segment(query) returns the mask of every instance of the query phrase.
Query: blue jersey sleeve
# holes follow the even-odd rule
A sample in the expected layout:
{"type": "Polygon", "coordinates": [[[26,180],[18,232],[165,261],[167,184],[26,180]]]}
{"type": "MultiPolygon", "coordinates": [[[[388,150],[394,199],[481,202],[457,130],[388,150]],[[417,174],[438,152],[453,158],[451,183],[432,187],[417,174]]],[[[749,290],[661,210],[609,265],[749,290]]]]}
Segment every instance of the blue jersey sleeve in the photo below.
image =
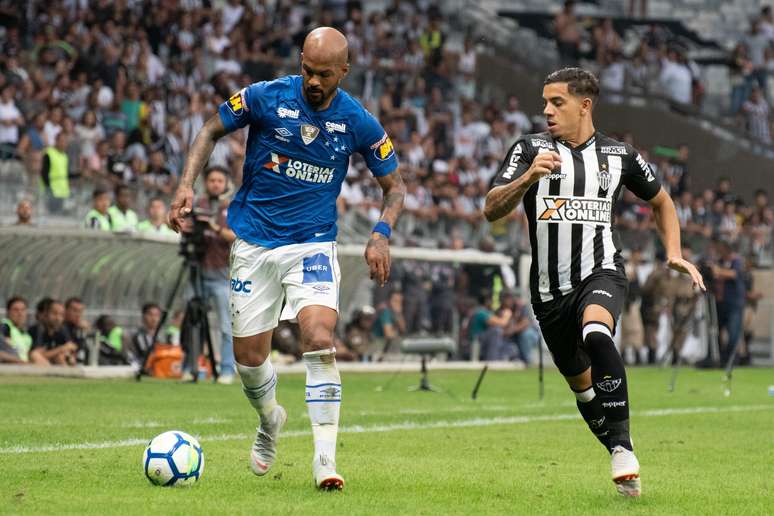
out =
{"type": "Polygon", "coordinates": [[[219,106],[219,115],[224,126],[228,132],[244,127],[252,123],[260,123],[262,117],[265,109],[265,96],[266,82],[259,82],[242,89],[235,93],[223,103],[219,106]]]}
{"type": "Polygon", "coordinates": [[[364,120],[362,120],[358,136],[358,146],[357,150],[364,158],[368,167],[374,176],[384,176],[396,170],[398,166],[398,161],[391,140],[381,125],[372,114],[365,112],[364,120]]]}

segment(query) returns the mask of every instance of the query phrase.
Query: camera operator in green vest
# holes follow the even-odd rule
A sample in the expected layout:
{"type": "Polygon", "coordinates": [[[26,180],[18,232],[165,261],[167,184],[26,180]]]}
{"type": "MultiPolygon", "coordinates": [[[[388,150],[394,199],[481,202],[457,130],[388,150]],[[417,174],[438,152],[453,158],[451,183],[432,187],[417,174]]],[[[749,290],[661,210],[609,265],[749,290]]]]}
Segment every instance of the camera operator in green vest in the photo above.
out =
{"type": "Polygon", "coordinates": [[[69,135],[64,131],[60,131],[56,137],[54,146],[47,147],[44,152],[41,173],[41,178],[42,184],[45,189],[48,199],[48,206],[49,212],[53,214],[59,213],[63,210],[64,201],[70,197],[69,175],[68,174],[69,162],[66,150],[69,143],[69,135]]]}
{"type": "Polygon", "coordinates": [[[84,228],[93,229],[101,231],[111,231],[111,218],[108,212],[111,200],[109,192],[101,188],[97,188],[93,191],[92,198],[92,208],[87,214],[84,220],[84,228]]]}
{"type": "Polygon", "coordinates": [[[162,198],[158,197],[154,197],[149,201],[148,208],[148,219],[143,221],[138,224],[137,229],[140,233],[158,235],[173,235],[177,234],[167,225],[167,215],[166,204],[162,198]]]}
{"type": "Polygon", "coordinates": [[[26,329],[27,311],[28,305],[26,299],[19,297],[11,297],[6,304],[6,317],[0,320],[0,363],[21,364],[26,364],[30,363],[29,351],[32,344],[32,338],[26,329]]]}
{"type": "Polygon", "coordinates": [[[132,193],[129,187],[125,184],[118,184],[115,189],[114,196],[115,204],[108,209],[108,213],[110,216],[112,232],[137,232],[138,220],[137,214],[131,209],[132,199],[132,193]]]}

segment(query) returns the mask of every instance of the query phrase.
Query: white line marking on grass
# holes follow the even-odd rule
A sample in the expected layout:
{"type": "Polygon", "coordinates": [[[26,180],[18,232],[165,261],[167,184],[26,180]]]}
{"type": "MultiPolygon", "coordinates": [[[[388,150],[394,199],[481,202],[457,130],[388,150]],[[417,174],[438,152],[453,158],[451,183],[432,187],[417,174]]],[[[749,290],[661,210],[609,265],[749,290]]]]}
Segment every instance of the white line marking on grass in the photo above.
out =
{"type": "MultiPolygon", "coordinates": [[[[558,414],[539,416],[508,416],[488,418],[476,418],[461,420],[442,420],[422,423],[406,422],[393,424],[368,426],[356,425],[339,428],[340,433],[381,433],[404,430],[451,429],[460,428],[561,421],[581,419],[578,413],[571,414],[558,414]]],[[[133,438],[115,441],[56,444],[37,446],[15,446],[0,448],[0,454],[19,454],[81,450],[136,446],[148,443],[148,438],[133,438]]],[[[692,414],[708,414],[734,412],[750,412],[774,409],[774,404],[766,405],[736,405],[721,407],[694,407],[657,409],[633,412],[634,417],[657,417],[692,414]]],[[[209,436],[196,436],[202,442],[240,440],[253,438],[253,434],[221,434],[209,436]]],[[[310,430],[295,430],[281,433],[283,438],[301,437],[312,435],[310,430]]]]}

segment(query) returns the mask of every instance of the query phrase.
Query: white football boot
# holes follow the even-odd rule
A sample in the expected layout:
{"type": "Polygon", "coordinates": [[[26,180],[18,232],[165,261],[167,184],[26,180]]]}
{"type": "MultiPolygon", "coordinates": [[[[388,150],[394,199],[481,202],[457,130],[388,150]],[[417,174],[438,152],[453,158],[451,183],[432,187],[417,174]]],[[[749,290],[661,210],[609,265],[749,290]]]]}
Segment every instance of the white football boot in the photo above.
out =
{"type": "Polygon", "coordinates": [[[335,461],[331,460],[327,455],[321,453],[314,458],[313,463],[313,474],[316,487],[321,490],[342,490],[344,486],[344,479],[340,475],[336,473],[336,468],[335,461]]]}
{"type": "Polygon", "coordinates": [[[639,497],[641,493],[641,485],[639,472],[640,466],[635,454],[622,446],[618,445],[612,450],[611,459],[612,480],[616,485],[617,490],[621,495],[631,497],[639,497]]]}
{"type": "Polygon", "coordinates": [[[256,475],[261,476],[265,475],[274,463],[276,456],[276,446],[280,431],[284,425],[287,419],[287,414],[283,406],[277,405],[272,412],[261,425],[257,430],[256,439],[251,448],[250,461],[250,466],[252,470],[256,475]]]}

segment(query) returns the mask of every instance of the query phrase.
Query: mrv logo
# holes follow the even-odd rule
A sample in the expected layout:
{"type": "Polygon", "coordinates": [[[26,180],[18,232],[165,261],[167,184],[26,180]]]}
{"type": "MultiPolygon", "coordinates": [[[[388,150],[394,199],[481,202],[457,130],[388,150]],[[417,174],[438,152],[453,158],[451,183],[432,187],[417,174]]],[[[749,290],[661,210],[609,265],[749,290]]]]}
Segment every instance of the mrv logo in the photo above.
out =
{"type": "Polygon", "coordinates": [[[243,281],[237,278],[231,278],[231,290],[235,293],[243,295],[250,295],[252,292],[252,281],[248,280],[247,281],[243,281]]]}
{"type": "Polygon", "coordinates": [[[538,221],[551,222],[609,224],[611,221],[611,213],[612,201],[608,199],[589,198],[577,197],[541,197],[545,206],[543,211],[538,216],[538,221]]]}

